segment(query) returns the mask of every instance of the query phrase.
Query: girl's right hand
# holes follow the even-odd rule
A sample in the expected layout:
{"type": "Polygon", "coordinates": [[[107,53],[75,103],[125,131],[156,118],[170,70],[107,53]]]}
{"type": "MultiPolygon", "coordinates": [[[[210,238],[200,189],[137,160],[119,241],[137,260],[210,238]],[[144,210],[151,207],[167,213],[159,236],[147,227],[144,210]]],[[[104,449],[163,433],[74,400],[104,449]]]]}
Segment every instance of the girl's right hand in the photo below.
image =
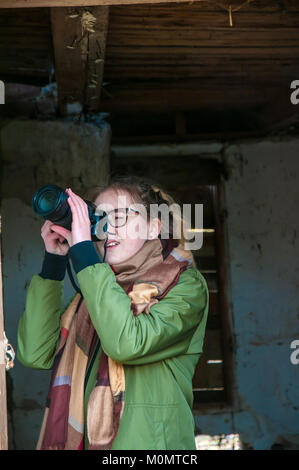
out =
{"type": "Polygon", "coordinates": [[[63,256],[68,253],[70,247],[66,239],[62,235],[58,233],[52,227],[56,225],[47,219],[41,228],[41,237],[43,238],[45,246],[47,252],[63,256]]]}

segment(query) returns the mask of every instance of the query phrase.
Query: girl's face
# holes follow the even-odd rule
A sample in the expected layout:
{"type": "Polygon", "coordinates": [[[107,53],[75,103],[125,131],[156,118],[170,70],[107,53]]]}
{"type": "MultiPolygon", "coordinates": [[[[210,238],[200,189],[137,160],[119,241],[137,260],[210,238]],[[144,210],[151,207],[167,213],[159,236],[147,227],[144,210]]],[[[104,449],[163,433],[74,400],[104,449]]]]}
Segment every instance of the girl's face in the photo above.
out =
{"type": "MultiPolygon", "coordinates": [[[[160,223],[159,219],[155,219],[149,223],[147,222],[145,210],[138,213],[131,210],[128,212],[127,219],[125,219],[125,210],[119,217],[119,212],[114,213],[112,209],[122,209],[129,208],[138,210],[141,206],[134,202],[130,194],[125,191],[115,191],[108,188],[98,196],[95,202],[97,208],[111,214],[107,221],[107,231],[106,233],[108,241],[106,245],[106,255],[105,262],[112,265],[124,262],[140,250],[143,245],[148,238],[156,238],[160,231],[160,223]],[[113,226],[118,224],[122,226],[117,227],[113,226]],[[116,244],[111,243],[116,242],[116,244]]],[[[102,258],[104,257],[104,241],[95,242],[102,258]]]]}

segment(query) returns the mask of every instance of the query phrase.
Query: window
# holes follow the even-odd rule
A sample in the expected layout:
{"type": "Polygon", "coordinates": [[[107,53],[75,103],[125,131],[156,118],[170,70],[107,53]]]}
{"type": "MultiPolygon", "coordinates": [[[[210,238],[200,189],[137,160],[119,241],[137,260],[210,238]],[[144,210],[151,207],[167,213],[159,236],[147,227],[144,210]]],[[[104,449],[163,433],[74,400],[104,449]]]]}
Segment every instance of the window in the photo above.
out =
{"type": "MultiPolygon", "coordinates": [[[[203,243],[201,248],[193,253],[198,269],[206,279],[209,291],[209,312],[207,321],[206,332],[202,354],[197,365],[193,380],[194,406],[195,408],[213,404],[224,405],[230,403],[231,387],[226,373],[229,366],[226,362],[227,330],[224,326],[225,321],[225,308],[222,295],[224,287],[222,280],[223,274],[220,268],[223,263],[223,258],[221,238],[222,236],[219,218],[218,195],[218,184],[211,185],[179,186],[173,191],[181,205],[187,203],[192,205],[192,215],[194,211],[196,202],[203,204],[203,243]]],[[[197,228],[192,225],[192,229],[197,228]]]]}

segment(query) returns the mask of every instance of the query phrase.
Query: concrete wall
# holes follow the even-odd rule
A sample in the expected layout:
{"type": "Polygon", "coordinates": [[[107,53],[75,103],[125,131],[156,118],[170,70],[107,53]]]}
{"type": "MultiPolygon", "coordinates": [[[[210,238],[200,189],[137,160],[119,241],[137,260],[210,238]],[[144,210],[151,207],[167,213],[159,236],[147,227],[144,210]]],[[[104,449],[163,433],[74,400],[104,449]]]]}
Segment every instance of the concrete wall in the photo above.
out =
{"type": "Polygon", "coordinates": [[[224,160],[228,168],[229,178],[223,182],[227,209],[228,254],[230,266],[230,294],[236,342],[236,404],[232,411],[203,414],[196,417],[197,431],[204,434],[239,433],[244,442],[255,449],[270,449],[275,442],[289,448],[299,448],[299,366],[291,363],[290,356],[293,351],[289,346],[294,339],[299,340],[298,269],[298,243],[299,227],[298,214],[299,192],[298,188],[299,174],[299,140],[281,141],[277,140],[239,144],[223,148],[224,160]]]}
{"type": "MultiPolygon", "coordinates": [[[[38,188],[48,183],[54,183],[63,188],[70,187],[79,195],[83,195],[86,189],[94,185],[108,183],[111,130],[110,125],[104,122],[98,126],[61,121],[37,121],[23,120],[7,122],[1,126],[0,145],[2,160],[2,202],[1,206],[2,222],[2,253],[3,265],[5,328],[8,339],[17,351],[17,328],[19,319],[25,308],[26,290],[33,275],[40,272],[44,253],[44,242],[40,235],[40,228],[44,222],[31,210],[31,202],[33,195],[38,188]]],[[[15,366],[7,373],[9,426],[9,447],[19,449],[34,449],[36,444],[40,429],[50,377],[50,371],[42,371],[26,368],[15,359],[15,366]]],[[[65,281],[65,302],[74,294],[74,290],[67,275],[65,281]]]]}
{"type": "MultiPolygon", "coordinates": [[[[295,339],[299,340],[298,277],[298,215],[299,140],[246,142],[236,145],[218,144],[215,156],[215,145],[211,145],[211,158],[223,159],[228,169],[228,179],[223,181],[226,209],[227,249],[229,260],[229,289],[236,342],[236,401],[233,410],[202,413],[195,417],[197,433],[204,434],[239,433],[245,443],[255,449],[269,449],[275,442],[284,444],[288,447],[299,447],[298,391],[299,365],[292,365],[290,343],[295,339]]],[[[24,309],[26,289],[33,274],[41,270],[43,242],[40,236],[41,221],[36,218],[30,207],[31,196],[39,186],[54,181],[64,187],[69,186],[80,193],[84,188],[102,181],[107,175],[110,129],[106,126],[99,128],[85,124],[80,126],[69,123],[25,121],[8,123],[1,129],[1,145],[4,175],[2,182],[2,203],[4,299],[6,331],[10,342],[16,347],[17,322],[24,309]]],[[[13,387],[10,418],[10,446],[19,449],[34,449],[40,427],[49,380],[49,372],[27,369],[15,360],[15,366],[8,375],[9,388],[13,387]]],[[[66,278],[66,297],[74,291],[66,278]]],[[[203,145],[203,152],[207,158],[209,148],[203,145]]]]}
{"type": "Polygon", "coordinates": [[[295,351],[289,347],[293,340],[299,340],[298,265],[298,236],[299,230],[298,213],[299,193],[298,189],[299,173],[299,139],[278,138],[246,141],[233,145],[226,142],[209,142],[153,145],[149,147],[143,146],[111,146],[112,156],[120,161],[128,156],[149,160],[156,155],[165,157],[180,156],[185,159],[190,155],[217,160],[223,164],[226,176],[221,181],[223,197],[222,208],[227,215],[224,225],[229,284],[228,296],[235,340],[235,363],[234,406],[226,409],[195,412],[196,431],[199,445],[206,435],[216,436],[234,434],[240,434],[244,448],[270,449],[274,443],[289,448],[299,448],[299,393],[298,389],[299,365],[291,364],[290,357],[295,351]]]}

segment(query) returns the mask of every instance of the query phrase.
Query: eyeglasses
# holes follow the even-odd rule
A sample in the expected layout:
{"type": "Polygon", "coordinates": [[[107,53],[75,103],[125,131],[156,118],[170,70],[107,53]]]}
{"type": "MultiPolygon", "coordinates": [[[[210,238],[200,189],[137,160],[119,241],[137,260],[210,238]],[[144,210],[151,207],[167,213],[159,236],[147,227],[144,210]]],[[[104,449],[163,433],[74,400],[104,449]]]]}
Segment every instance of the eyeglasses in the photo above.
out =
{"type": "Polygon", "coordinates": [[[139,211],[133,209],[133,208],[127,207],[129,208],[122,208],[114,209],[108,212],[106,212],[108,221],[111,226],[115,228],[118,228],[125,225],[127,222],[129,213],[131,212],[135,215],[139,214],[139,211]]]}
{"type": "MultiPolygon", "coordinates": [[[[109,225],[113,227],[114,228],[118,228],[124,226],[127,222],[129,214],[130,212],[134,215],[136,215],[140,214],[140,212],[130,207],[126,208],[120,208],[114,209],[108,212],[102,211],[100,212],[101,225],[107,225],[107,220],[109,224],[109,225]]],[[[101,239],[105,238],[105,233],[97,233],[97,238],[101,239]]]]}

